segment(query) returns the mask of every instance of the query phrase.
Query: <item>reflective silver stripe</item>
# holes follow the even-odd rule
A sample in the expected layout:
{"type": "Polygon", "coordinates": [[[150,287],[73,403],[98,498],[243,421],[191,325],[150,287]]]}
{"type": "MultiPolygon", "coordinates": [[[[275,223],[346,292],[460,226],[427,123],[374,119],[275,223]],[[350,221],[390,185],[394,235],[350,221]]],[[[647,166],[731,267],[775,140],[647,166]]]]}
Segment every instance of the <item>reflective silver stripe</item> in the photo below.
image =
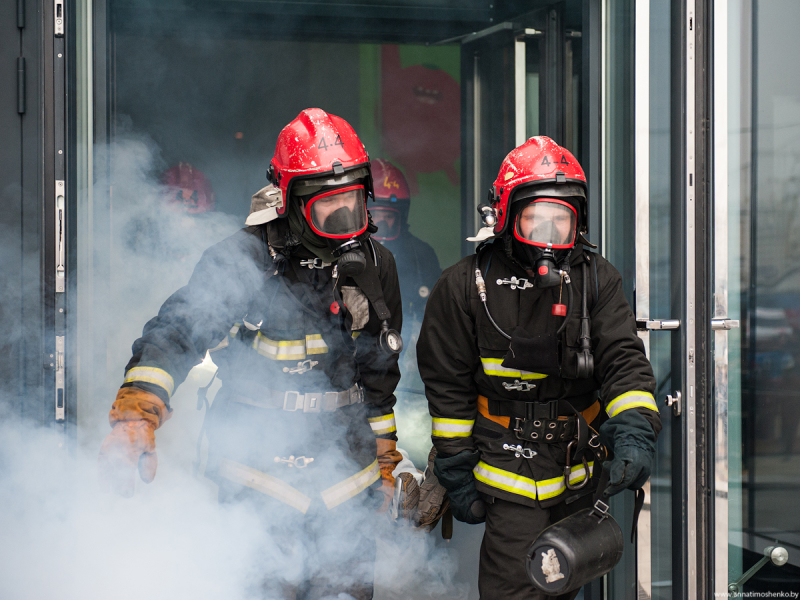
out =
{"type": "Polygon", "coordinates": [[[537,483],[532,479],[493,467],[482,461],[479,462],[473,470],[475,478],[487,485],[512,493],[524,496],[535,500],[537,496],[537,483]]]}
{"type": "Polygon", "coordinates": [[[320,334],[306,335],[306,351],[308,355],[327,353],[329,348],[320,334]]]}
{"type": "Polygon", "coordinates": [[[397,431],[394,412],[378,417],[367,418],[374,435],[381,435],[397,431]]]}
{"type": "Polygon", "coordinates": [[[512,369],[501,365],[504,359],[500,358],[487,358],[481,357],[481,360],[485,374],[492,376],[507,377],[515,377],[523,380],[540,379],[548,377],[544,374],[512,369]]]}
{"type": "Polygon", "coordinates": [[[305,340],[279,341],[275,341],[268,338],[259,331],[253,341],[253,347],[260,354],[274,360],[303,360],[306,356],[306,347],[305,340]]]}
{"type": "Polygon", "coordinates": [[[124,383],[144,382],[154,384],[163,388],[167,393],[170,398],[174,391],[174,381],[168,372],[158,368],[152,367],[135,367],[126,372],[124,383]]]}
{"type": "Polygon", "coordinates": [[[641,391],[631,391],[618,396],[610,402],[606,408],[606,411],[610,418],[626,410],[639,407],[647,408],[658,412],[658,407],[655,402],[653,395],[647,392],[641,391]]]}
{"type": "Polygon", "coordinates": [[[552,498],[559,495],[565,491],[566,487],[564,480],[564,475],[558,477],[537,482],[537,492],[539,500],[544,500],[552,498]]]}
{"type": "Polygon", "coordinates": [[[466,420],[432,417],[432,435],[438,437],[449,438],[462,437],[466,437],[470,436],[475,422],[474,420],[466,420]]]}
{"type": "Polygon", "coordinates": [[[326,506],[329,510],[354,497],[360,493],[375,482],[380,478],[380,472],[377,458],[371,465],[356,474],[333,486],[321,492],[321,496],[326,506]]]}
{"type": "Polygon", "coordinates": [[[305,514],[310,506],[311,499],[296,489],[279,479],[252,468],[227,459],[221,459],[219,469],[219,475],[235,483],[248,487],[278,500],[292,507],[305,514]]]}

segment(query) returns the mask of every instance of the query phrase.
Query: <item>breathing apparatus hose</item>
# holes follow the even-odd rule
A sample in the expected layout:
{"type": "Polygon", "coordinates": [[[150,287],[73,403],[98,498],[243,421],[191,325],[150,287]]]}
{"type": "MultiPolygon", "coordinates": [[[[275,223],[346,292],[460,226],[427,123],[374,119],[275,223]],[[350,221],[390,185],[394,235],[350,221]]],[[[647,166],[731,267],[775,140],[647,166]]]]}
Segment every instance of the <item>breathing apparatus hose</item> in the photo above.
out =
{"type": "Polygon", "coordinates": [[[501,329],[494,320],[490,313],[487,303],[487,297],[485,281],[480,270],[478,262],[478,254],[476,254],[474,262],[474,269],[476,285],[478,290],[479,297],[482,303],[488,318],[496,330],[504,337],[509,340],[511,340],[511,336],[501,329]]]}

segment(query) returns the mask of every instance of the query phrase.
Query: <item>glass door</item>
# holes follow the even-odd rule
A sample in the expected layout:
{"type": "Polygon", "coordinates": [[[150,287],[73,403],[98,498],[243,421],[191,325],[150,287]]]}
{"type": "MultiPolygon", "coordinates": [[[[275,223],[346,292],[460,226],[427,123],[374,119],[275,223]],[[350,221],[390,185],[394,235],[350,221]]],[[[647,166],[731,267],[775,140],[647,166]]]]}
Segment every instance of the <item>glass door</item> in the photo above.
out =
{"type": "Polygon", "coordinates": [[[796,234],[800,203],[800,86],[795,78],[785,78],[786,69],[797,70],[792,60],[800,46],[792,26],[800,20],[800,6],[791,1],[717,0],[714,4],[715,73],[714,82],[714,184],[715,422],[715,592],[740,597],[755,594],[787,597],[800,591],[800,519],[796,507],[800,476],[800,394],[800,355],[797,350],[800,333],[800,283],[796,234]],[[734,319],[742,328],[731,328],[734,319]]]}

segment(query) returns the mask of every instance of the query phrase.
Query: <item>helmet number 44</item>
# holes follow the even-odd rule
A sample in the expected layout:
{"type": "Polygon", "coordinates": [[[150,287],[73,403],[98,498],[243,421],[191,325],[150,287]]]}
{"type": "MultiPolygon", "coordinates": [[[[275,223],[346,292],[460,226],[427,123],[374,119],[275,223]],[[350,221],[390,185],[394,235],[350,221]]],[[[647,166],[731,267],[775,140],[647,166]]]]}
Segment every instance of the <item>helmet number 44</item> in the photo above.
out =
{"type": "Polygon", "coordinates": [[[326,140],[324,136],[320,138],[317,147],[318,149],[327,150],[331,146],[344,146],[338,133],[333,143],[329,144],[326,140]]]}

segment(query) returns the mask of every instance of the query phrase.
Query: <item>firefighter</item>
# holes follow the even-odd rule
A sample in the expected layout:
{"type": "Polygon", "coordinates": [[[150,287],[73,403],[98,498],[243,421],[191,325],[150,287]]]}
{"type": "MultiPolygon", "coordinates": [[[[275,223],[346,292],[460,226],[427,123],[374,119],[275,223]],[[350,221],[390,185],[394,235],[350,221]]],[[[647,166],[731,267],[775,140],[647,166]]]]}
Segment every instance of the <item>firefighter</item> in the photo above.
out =
{"type": "MultiPolygon", "coordinates": [[[[441,272],[437,256],[433,248],[427,243],[410,233],[408,222],[411,201],[408,183],[400,170],[387,159],[373,159],[372,165],[375,194],[375,202],[369,210],[378,230],[372,237],[378,240],[390,250],[397,260],[404,316],[407,327],[415,322],[421,324],[427,299],[441,272]]],[[[403,334],[407,340],[411,340],[413,335],[410,330],[408,335],[403,334]]]]}
{"type": "MultiPolygon", "coordinates": [[[[614,458],[603,467],[610,475],[604,498],[626,489],[640,489],[649,476],[661,423],[653,395],[655,382],[617,271],[600,254],[588,252],[586,178],[574,156],[547,137],[533,137],[507,155],[494,182],[490,205],[479,206],[489,237],[476,252],[445,271],[429,297],[417,349],[418,361],[433,421],[432,441],[438,451],[433,472],[447,489],[454,517],[468,523],[487,523],[480,553],[479,588],[482,599],[548,598],[532,586],[525,569],[525,554],[543,528],[591,504],[603,458],[614,458]]],[[[578,591],[558,597],[573,598],[578,591]]]]}
{"type": "Polygon", "coordinates": [[[365,521],[391,496],[394,483],[391,473],[402,457],[397,451],[393,393],[400,377],[396,359],[401,348],[402,311],[396,267],[391,253],[371,239],[366,205],[373,188],[370,163],[363,144],[347,121],[318,109],[306,109],[280,132],[267,175],[271,183],[254,196],[245,228],[205,251],[188,284],[170,296],[137,340],[109,418],[113,428],[100,451],[101,474],[123,494],[132,495],[136,468],[145,482],[152,481],[156,471],[155,432],[172,414],[169,397],[210,349],[222,386],[206,416],[205,429],[210,443],[206,475],[219,485],[220,502],[244,502],[256,508],[283,555],[290,557],[277,580],[263,582],[268,597],[315,598],[346,593],[358,599],[371,598],[375,542],[365,521]]]}

